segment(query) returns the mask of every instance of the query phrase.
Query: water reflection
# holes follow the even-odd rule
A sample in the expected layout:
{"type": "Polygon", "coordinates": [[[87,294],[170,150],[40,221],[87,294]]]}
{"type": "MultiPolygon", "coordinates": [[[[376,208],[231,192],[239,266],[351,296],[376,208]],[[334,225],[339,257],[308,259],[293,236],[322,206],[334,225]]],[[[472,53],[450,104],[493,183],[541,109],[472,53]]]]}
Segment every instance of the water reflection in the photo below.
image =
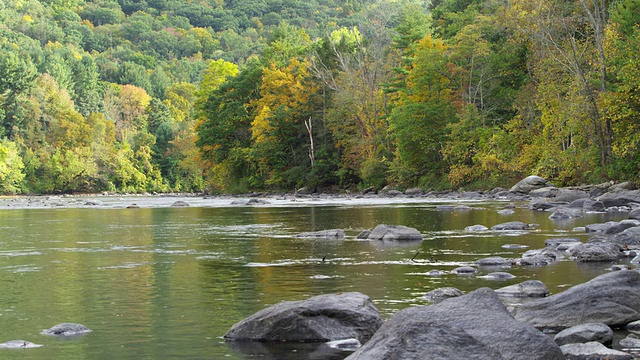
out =
{"type": "MultiPolygon", "coordinates": [[[[0,211],[0,305],[0,342],[20,338],[46,346],[28,351],[32,359],[51,359],[227,358],[238,359],[256,357],[286,359],[341,358],[345,355],[318,345],[266,347],[262,344],[227,344],[219,338],[236,322],[261,309],[284,300],[298,300],[323,293],[358,291],[370,296],[385,318],[408,306],[426,304],[423,294],[438,287],[453,286],[466,292],[484,286],[496,288],[531,279],[542,280],[553,294],[605,272],[611,264],[579,264],[566,259],[545,267],[512,267],[499,269],[514,275],[515,279],[498,281],[482,277],[495,269],[481,268],[476,276],[459,276],[449,272],[456,267],[473,264],[478,258],[493,256],[516,258],[529,249],[543,248],[546,238],[572,236],[586,241],[586,234],[572,230],[586,224],[617,219],[613,215],[592,214],[567,222],[555,223],[548,219],[548,215],[516,207],[514,215],[497,214],[505,203],[471,204],[474,209],[463,211],[438,211],[435,204],[404,204],[360,206],[231,207],[148,208],[22,209],[0,211]],[[398,246],[355,240],[356,234],[382,223],[416,227],[425,237],[426,241],[398,246]],[[95,330],[83,338],[64,341],[42,337],[38,332],[61,322],[79,322],[95,330]],[[490,231],[471,233],[463,230],[466,226],[480,224],[488,227],[513,220],[539,224],[537,230],[499,233],[490,231]],[[342,228],[348,235],[345,241],[295,238],[295,233],[342,228]],[[442,271],[438,277],[429,274],[434,270],[442,271]]],[[[2,351],[0,357],[17,358],[17,353],[2,351]]]]}

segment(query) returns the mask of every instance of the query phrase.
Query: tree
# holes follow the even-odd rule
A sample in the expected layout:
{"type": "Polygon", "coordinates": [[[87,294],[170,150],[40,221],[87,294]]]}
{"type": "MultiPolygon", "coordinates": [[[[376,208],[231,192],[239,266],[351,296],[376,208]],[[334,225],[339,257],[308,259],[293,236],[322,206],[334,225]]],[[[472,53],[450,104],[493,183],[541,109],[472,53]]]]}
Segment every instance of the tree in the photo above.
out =
{"type": "Polygon", "coordinates": [[[2,100],[2,107],[4,111],[3,131],[3,135],[12,140],[17,130],[16,128],[20,120],[18,105],[18,97],[23,94],[32,87],[37,75],[36,68],[29,58],[19,57],[16,52],[0,51],[0,100],[2,100]]]}

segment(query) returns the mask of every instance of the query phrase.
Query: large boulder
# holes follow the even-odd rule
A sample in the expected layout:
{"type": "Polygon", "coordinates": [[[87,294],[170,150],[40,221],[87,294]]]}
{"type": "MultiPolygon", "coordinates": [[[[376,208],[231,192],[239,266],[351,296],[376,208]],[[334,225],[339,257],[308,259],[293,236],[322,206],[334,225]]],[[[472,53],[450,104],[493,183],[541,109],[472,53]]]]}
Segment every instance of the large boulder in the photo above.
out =
{"type": "Polygon", "coordinates": [[[367,341],[383,323],[381,315],[368,296],[356,292],[321,295],[299,301],[284,301],[256,313],[246,319],[235,324],[223,337],[228,340],[239,340],[265,342],[323,342],[355,338],[362,343],[367,341]]]}
{"type": "Polygon", "coordinates": [[[608,192],[598,197],[597,200],[602,202],[606,208],[617,206],[623,206],[633,204],[640,204],[640,190],[622,190],[620,191],[612,192],[608,192]]]}
{"type": "Polygon", "coordinates": [[[626,229],[619,233],[614,235],[611,239],[611,241],[621,245],[640,245],[640,226],[631,227],[626,229]]]}
{"type": "Polygon", "coordinates": [[[367,237],[368,240],[391,241],[421,241],[424,239],[422,234],[416,229],[405,226],[399,225],[392,225],[380,224],[375,227],[367,237]]]}
{"type": "Polygon", "coordinates": [[[515,310],[515,318],[541,329],[549,328],[558,330],[585,323],[598,322],[614,327],[623,325],[640,319],[640,272],[628,270],[623,270],[603,274],[585,283],[570,288],[558,294],[524,303],[515,310]]]}
{"type": "Polygon", "coordinates": [[[617,244],[609,242],[588,242],[583,244],[579,244],[571,248],[569,251],[572,257],[579,262],[592,262],[615,261],[621,259],[624,255],[621,246],[617,244]]]}
{"type": "Polygon", "coordinates": [[[532,175],[527,177],[516,184],[510,189],[510,192],[529,194],[533,190],[551,186],[550,182],[545,179],[541,177],[532,175]]]}
{"type": "Polygon", "coordinates": [[[555,197],[555,201],[559,202],[563,202],[570,203],[576,200],[581,199],[586,199],[590,197],[590,195],[587,191],[579,190],[560,188],[557,193],[555,197]]]}
{"type": "Polygon", "coordinates": [[[398,312],[382,326],[369,342],[346,359],[350,360],[377,359],[495,359],[563,359],[561,351],[551,338],[526,324],[515,320],[510,314],[494,292],[487,288],[482,288],[465,295],[445,300],[435,305],[411,307],[398,312]]]}

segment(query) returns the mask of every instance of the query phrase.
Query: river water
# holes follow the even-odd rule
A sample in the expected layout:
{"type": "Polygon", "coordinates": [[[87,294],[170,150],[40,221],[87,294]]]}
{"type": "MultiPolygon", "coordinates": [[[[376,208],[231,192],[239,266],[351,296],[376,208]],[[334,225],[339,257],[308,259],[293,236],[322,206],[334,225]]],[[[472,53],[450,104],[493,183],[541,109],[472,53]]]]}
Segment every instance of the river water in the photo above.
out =
{"type": "Polygon", "coordinates": [[[436,278],[425,275],[429,270],[450,270],[488,256],[519,257],[526,250],[544,247],[544,241],[551,237],[575,237],[586,241],[586,234],[575,227],[624,218],[624,214],[590,214],[569,221],[555,222],[548,219],[549,213],[531,211],[519,203],[513,215],[497,214],[507,202],[466,202],[472,211],[440,211],[435,208],[444,201],[431,199],[270,199],[270,204],[257,206],[232,206],[229,198],[216,198],[106,197],[97,199],[69,197],[43,200],[3,199],[0,205],[0,342],[19,339],[45,345],[34,349],[0,349],[0,359],[244,359],[249,358],[314,359],[315,349],[281,347],[277,349],[235,348],[220,338],[236,322],[281,300],[299,300],[324,293],[358,291],[370,296],[385,318],[404,307],[426,304],[422,296],[432,289],[451,285],[466,292],[482,287],[498,288],[531,279],[543,280],[553,294],[606,272],[611,263],[579,264],[567,259],[545,267],[514,267],[506,270],[517,277],[509,281],[492,281],[480,277],[496,269],[483,269],[475,276],[444,275],[436,278]],[[416,227],[425,237],[425,241],[404,246],[388,246],[354,239],[359,232],[382,223],[416,227]],[[515,220],[539,224],[537,231],[465,233],[464,227],[477,224],[488,226],[515,220]],[[82,323],[94,331],[84,336],[65,340],[41,335],[40,331],[62,322],[82,323]],[[348,239],[340,241],[295,238],[299,232],[344,228],[348,239]],[[170,207],[175,200],[185,200],[190,207],[170,207]],[[502,247],[507,244],[521,244],[529,248],[515,250],[502,247]],[[134,203],[140,208],[125,208],[134,203]]]}

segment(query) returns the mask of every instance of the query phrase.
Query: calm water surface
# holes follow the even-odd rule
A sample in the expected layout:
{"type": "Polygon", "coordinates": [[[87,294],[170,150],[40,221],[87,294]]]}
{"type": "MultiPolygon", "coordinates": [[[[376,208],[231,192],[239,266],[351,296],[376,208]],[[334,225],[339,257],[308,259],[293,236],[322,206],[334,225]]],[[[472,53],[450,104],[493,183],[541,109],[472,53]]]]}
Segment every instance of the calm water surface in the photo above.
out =
{"type": "MultiPolygon", "coordinates": [[[[529,279],[540,279],[555,293],[604,273],[611,264],[578,264],[567,260],[543,267],[516,267],[506,270],[518,277],[509,281],[497,282],[475,277],[448,275],[433,278],[425,275],[430,270],[449,270],[487,256],[520,257],[523,250],[503,249],[504,244],[521,244],[533,249],[544,247],[545,238],[570,236],[586,240],[586,236],[573,228],[591,223],[618,220],[623,216],[592,214],[566,222],[551,222],[548,214],[517,207],[515,215],[496,214],[507,203],[467,203],[475,209],[468,211],[436,211],[437,202],[404,200],[385,203],[360,203],[356,204],[280,203],[256,207],[227,206],[231,201],[213,203],[186,199],[192,206],[183,208],[155,207],[143,202],[141,208],[129,209],[116,205],[105,206],[9,207],[0,211],[0,342],[19,339],[46,345],[36,349],[0,349],[0,358],[7,359],[221,359],[270,358],[250,353],[256,349],[234,349],[220,338],[235,323],[259,310],[283,300],[298,300],[325,293],[356,291],[369,295],[386,319],[401,308],[427,303],[421,298],[426,292],[439,287],[452,286],[468,291],[487,286],[495,289],[529,279]],[[357,233],[381,223],[416,227],[425,235],[425,242],[393,247],[354,239],[357,233]],[[536,231],[500,233],[467,233],[462,230],[468,225],[481,224],[487,226],[514,220],[540,224],[536,231]],[[61,322],[79,322],[94,330],[87,336],[69,339],[58,339],[41,335],[40,331],[61,322]],[[343,228],[349,237],[343,241],[298,239],[293,236],[299,232],[343,228]]],[[[280,348],[272,358],[285,359],[324,358],[314,350],[280,348]]],[[[479,276],[495,270],[481,270],[479,276]]]]}

